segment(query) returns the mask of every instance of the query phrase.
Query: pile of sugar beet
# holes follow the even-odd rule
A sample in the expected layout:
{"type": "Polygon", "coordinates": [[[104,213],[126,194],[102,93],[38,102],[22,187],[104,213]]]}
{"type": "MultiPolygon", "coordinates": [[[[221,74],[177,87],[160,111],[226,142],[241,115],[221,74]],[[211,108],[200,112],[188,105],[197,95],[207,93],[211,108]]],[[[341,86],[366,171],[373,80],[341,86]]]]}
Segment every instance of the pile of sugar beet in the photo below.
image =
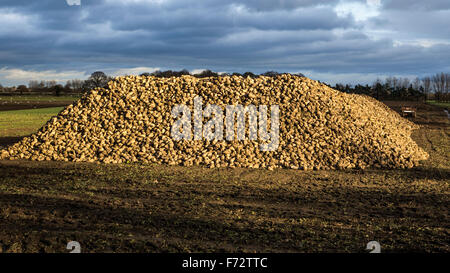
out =
{"type": "MultiPolygon", "coordinates": [[[[16,159],[117,163],[139,162],[189,166],[200,165],[211,167],[280,168],[303,169],[394,168],[410,168],[418,165],[420,160],[426,160],[428,156],[411,138],[411,134],[418,126],[404,118],[377,100],[366,96],[342,93],[313,80],[288,74],[275,77],[260,76],[256,78],[233,76],[198,78],[191,76],[164,78],[149,76],[133,76],[119,77],[109,82],[107,88],[97,88],[83,95],[81,99],[68,106],[44,125],[38,132],[1,151],[0,159],[16,159]],[[192,110],[194,97],[202,97],[204,108],[208,103],[224,107],[228,105],[256,105],[279,106],[279,145],[275,151],[260,151],[260,140],[193,140],[175,140],[171,132],[172,125],[178,119],[172,115],[172,108],[179,104],[185,104],[192,110]]],[[[270,109],[267,117],[270,122],[270,109]]],[[[204,123],[209,119],[203,117],[204,123]]]]}

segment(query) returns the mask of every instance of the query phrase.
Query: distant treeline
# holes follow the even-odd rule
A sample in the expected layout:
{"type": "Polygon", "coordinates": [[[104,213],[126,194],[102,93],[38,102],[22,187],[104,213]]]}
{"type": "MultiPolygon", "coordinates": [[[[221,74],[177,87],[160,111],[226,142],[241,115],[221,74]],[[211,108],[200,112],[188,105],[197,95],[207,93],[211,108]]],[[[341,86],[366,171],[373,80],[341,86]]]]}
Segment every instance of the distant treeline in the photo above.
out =
{"type": "MultiPolygon", "coordinates": [[[[91,74],[91,76],[86,80],[75,79],[67,81],[65,85],[62,85],[53,80],[47,81],[41,81],[33,80],[29,81],[28,86],[24,85],[20,85],[16,87],[2,87],[0,83],[0,93],[12,95],[17,94],[23,95],[30,94],[52,94],[58,96],[64,94],[77,94],[85,92],[97,87],[105,87],[109,81],[113,79],[113,77],[106,75],[103,71],[98,71],[91,74]]],[[[258,75],[251,72],[246,72],[242,74],[238,73],[219,73],[209,70],[205,70],[196,74],[191,74],[188,70],[184,69],[180,71],[166,70],[168,71],[155,71],[151,73],[142,73],[141,76],[170,77],[179,77],[185,75],[190,75],[201,78],[206,77],[215,77],[220,76],[235,75],[247,77],[257,77],[261,75],[274,77],[280,74],[274,71],[269,71],[258,75]]],[[[303,74],[295,74],[303,77],[303,74]]]]}
{"type": "Polygon", "coordinates": [[[18,94],[22,95],[31,94],[50,94],[54,95],[59,96],[63,94],[78,94],[92,89],[96,87],[102,87],[106,86],[109,81],[113,78],[100,71],[92,73],[90,77],[86,80],[75,79],[73,80],[68,80],[64,86],[60,84],[53,80],[47,81],[41,81],[33,80],[29,81],[28,86],[24,85],[20,85],[16,87],[2,87],[0,84],[0,92],[11,94],[18,94]]]}
{"type": "Polygon", "coordinates": [[[348,93],[363,94],[371,96],[380,100],[386,100],[390,99],[397,100],[417,100],[434,99],[440,101],[450,101],[450,96],[449,92],[450,88],[450,73],[437,73],[436,75],[422,78],[416,78],[412,81],[408,78],[387,77],[385,80],[378,79],[371,85],[364,85],[358,84],[353,86],[351,85],[337,84],[332,88],[348,93]]]}
{"type": "MultiPolygon", "coordinates": [[[[388,77],[384,80],[378,79],[372,84],[361,85],[337,84],[332,87],[343,92],[368,95],[381,100],[417,100],[434,99],[438,101],[450,101],[450,73],[439,73],[428,77],[411,79],[407,78],[388,77]]],[[[0,83],[0,92],[11,94],[53,94],[58,96],[62,94],[77,94],[82,93],[97,87],[105,87],[109,81],[113,78],[100,71],[92,73],[88,80],[82,80],[76,79],[67,81],[65,85],[58,84],[56,81],[39,81],[33,80],[29,82],[28,86],[22,85],[15,87],[2,87],[0,83]]],[[[281,74],[275,71],[270,71],[260,74],[255,74],[251,72],[239,73],[219,73],[207,70],[192,75],[188,70],[184,69],[180,71],[167,70],[165,71],[155,71],[151,73],[142,73],[141,76],[170,77],[179,77],[185,75],[190,75],[201,78],[206,77],[231,76],[235,75],[254,78],[261,75],[265,76],[274,77],[281,74]]],[[[305,77],[300,72],[296,76],[305,77]]]]}
{"type": "MultiPolygon", "coordinates": [[[[274,77],[281,74],[275,71],[268,71],[264,73],[260,74],[255,74],[251,72],[239,73],[236,72],[232,73],[220,73],[214,72],[210,70],[205,70],[199,73],[195,74],[191,74],[188,70],[184,69],[185,70],[177,71],[168,70],[166,71],[157,71],[150,73],[142,73],[141,76],[145,76],[168,77],[179,77],[185,75],[191,75],[200,78],[208,77],[231,76],[237,76],[250,77],[255,78],[261,75],[264,76],[274,77]]],[[[297,76],[304,77],[304,75],[300,73],[296,73],[297,76]]]]}

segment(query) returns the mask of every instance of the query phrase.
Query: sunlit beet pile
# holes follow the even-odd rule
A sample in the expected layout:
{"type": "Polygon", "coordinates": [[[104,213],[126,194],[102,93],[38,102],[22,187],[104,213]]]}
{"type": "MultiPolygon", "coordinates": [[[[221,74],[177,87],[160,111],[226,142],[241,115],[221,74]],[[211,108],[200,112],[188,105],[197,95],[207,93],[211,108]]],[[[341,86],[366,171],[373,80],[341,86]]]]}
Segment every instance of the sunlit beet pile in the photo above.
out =
{"type": "Polygon", "coordinates": [[[109,83],[107,88],[97,88],[87,93],[78,101],[67,107],[36,133],[0,152],[0,159],[16,159],[117,163],[139,162],[189,166],[200,165],[211,167],[280,168],[303,169],[394,168],[410,168],[417,165],[429,156],[411,138],[411,133],[417,126],[399,115],[377,100],[364,96],[342,93],[310,79],[287,74],[274,77],[259,77],[255,78],[235,76],[200,78],[189,76],[162,78],[150,76],[135,76],[119,77],[109,83]],[[279,105],[280,112],[279,147],[274,151],[260,151],[260,140],[175,140],[171,134],[171,128],[177,118],[172,116],[171,111],[174,105],[184,104],[193,109],[193,101],[196,96],[202,97],[204,104],[217,104],[225,109],[225,105],[268,105],[270,115],[270,105],[279,105]]]}

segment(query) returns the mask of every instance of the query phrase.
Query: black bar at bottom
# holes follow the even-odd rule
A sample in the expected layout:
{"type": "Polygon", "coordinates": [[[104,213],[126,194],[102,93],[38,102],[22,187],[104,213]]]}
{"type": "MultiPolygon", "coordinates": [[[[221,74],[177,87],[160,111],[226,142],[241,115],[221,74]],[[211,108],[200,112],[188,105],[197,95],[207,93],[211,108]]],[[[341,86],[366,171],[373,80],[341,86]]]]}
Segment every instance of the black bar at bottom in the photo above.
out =
{"type": "MultiPolygon", "coordinates": [[[[101,270],[98,272],[105,272],[105,270],[124,268],[140,268],[139,272],[314,272],[319,269],[328,269],[327,271],[333,272],[338,269],[359,269],[363,271],[367,269],[378,270],[383,273],[387,267],[391,270],[396,267],[400,268],[404,273],[408,268],[416,269],[425,265],[431,270],[430,266],[436,267],[440,264],[446,267],[449,256],[440,254],[429,255],[415,254],[410,255],[406,254],[263,254],[151,254],[84,254],[0,254],[0,264],[4,265],[10,263],[16,270],[23,265],[31,264],[36,268],[41,266],[47,269],[60,267],[62,273],[65,269],[94,270],[101,270]]],[[[130,273],[135,271],[128,271],[124,273],[130,273]]]]}

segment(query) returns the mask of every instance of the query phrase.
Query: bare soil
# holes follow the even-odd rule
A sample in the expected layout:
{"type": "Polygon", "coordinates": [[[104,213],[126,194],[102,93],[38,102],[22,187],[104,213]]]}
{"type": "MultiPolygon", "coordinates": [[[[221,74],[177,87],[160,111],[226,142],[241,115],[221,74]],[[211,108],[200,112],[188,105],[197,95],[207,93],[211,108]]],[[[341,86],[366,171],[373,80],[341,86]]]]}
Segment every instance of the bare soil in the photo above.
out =
{"type": "Polygon", "coordinates": [[[45,102],[36,101],[34,102],[1,102],[0,105],[0,111],[22,110],[31,109],[47,108],[54,107],[62,107],[70,105],[73,101],[59,101],[51,102],[43,101],[45,102]]]}

